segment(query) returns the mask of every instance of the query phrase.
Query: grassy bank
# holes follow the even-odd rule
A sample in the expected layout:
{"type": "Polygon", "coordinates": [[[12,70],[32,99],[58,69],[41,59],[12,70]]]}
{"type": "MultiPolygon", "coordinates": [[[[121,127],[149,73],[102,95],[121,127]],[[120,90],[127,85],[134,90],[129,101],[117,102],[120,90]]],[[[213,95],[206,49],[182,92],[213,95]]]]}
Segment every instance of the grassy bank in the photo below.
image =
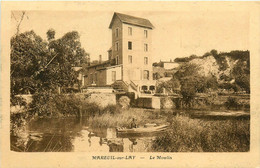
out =
{"type": "Polygon", "coordinates": [[[158,110],[158,111],[151,110],[138,108],[120,109],[119,107],[115,107],[118,109],[113,112],[104,110],[102,115],[96,115],[90,118],[89,121],[91,127],[128,127],[133,118],[137,119],[136,120],[136,124],[139,126],[142,126],[147,123],[156,123],[158,124],[165,123],[167,119],[168,114],[158,110]]]}
{"type": "Polygon", "coordinates": [[[211,120],[191,119],[187,117],[181,116],[177,116],[172,119],[170,129],[159,137],[157,137],[152,146],[152,150],[158,152],[207,152],[244,152],[249,151],[250,143],[250,120],[211,120]]]}

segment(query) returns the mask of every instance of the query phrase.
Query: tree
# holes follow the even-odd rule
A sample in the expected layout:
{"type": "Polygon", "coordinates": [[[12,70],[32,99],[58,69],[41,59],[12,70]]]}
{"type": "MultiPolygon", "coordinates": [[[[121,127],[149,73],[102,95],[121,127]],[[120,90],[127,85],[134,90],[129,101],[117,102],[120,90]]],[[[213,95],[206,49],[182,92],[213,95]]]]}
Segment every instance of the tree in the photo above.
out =
{"type": "Polygon", "coordinates": [[[195,64],[187,63],[185,64],[183,64],[174,75],[174,77],[178,79],[180,81],[181,87],[181,94],[183,98],[183,100],[186,105],[186,106],[191,107],[193,101],[197,93],[203,93],[207,92],[209,88],[210,88],[214,90],[218,88],[218,83],[216,77],[212,76],[208,76],[206,77],[199,74],[200,67],[195,64]]]}
{"type": "Polygon", "coordinates": [[[32,31],[26,32],[12,37],[11,42],[11,94],[23,94],[34,93],[37,88],[41,87],[41,82],[36,79],[36,74],[42,67],[47,61],[48,57],[47,43],[44,42],[41,37],[37,35],[32,31]]]}
{"type": "Polygon", "coordinates": [[[217,50],[213,49],[210,51],[210,54],[214,56],[214,57],[218,55],[218,54],[217,50]]]}
{"type": "Polygon", "coordinates": [[[159,83],[157,87],[157,91],[158,93],[162,93],[163,92],[163,88],[174,91],[178,89],[179,89],[180,85],[180,81],[176,78],[174,76],[171,80],[159,83]]]}
{"type": "Polygon", "coordinates": [[[54,90],[58,86],[65,87],[70,86],[77,81],[77,73],[73,70],[73,66],[79,66],[83,59],[87,54],[81,46],[79,39],[79,34],[75,31],[66,33],[62,38],[55,40],[55,30],[47,31],[48,39],[53,39],[49,43],[45,42],[41,37],[37,35],[32,31],[27,32],[16,35],[11,39],[11,91],[12,95],[33,93],[37,92],[41,90],[54,90]]]}
{"type": "Polygon", "coordinates": [[[49,29],[46,34],[47,34],[47,38],[49,42],[50,41],[54,39],[55,39],[55,30],[53,29],[49,29]]]}
{"type": "Polygon", "coordinates": [[[237,63],[233,69],[232,73],[235,79],[235,83],[240,87],[244,89],[247,93],[250,93],[250,68],[249,61],[245,60],[241,60],[241,58],[237,63]]]}

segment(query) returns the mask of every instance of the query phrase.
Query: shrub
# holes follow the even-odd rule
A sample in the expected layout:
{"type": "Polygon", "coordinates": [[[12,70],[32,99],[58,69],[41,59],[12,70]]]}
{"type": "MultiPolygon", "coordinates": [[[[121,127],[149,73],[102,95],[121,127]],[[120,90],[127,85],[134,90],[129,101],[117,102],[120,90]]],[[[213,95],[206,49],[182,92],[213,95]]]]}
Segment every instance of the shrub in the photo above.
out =
{"type": "Polygon", "coordinates": [[[194,120],[190,119],[187,117],[182,117],[177,115],[172,121],[171,127],[170,128],[166,133],[161,136],[157,137],[153,143],[152,147],[154,151],[161,152],[178,152],[197,151],[202,151],[200,143],[200,133],[202,130],[202,128],[199,123],[198,120],[194,120]]]}
{"type": "Polygon", "coordinates": [[[75,94],[66,95],[62,94],[62,95],[53,93],[48,91],[43,91],[45,92],[35,93],[33,96],[33,100],[31,104],[30,105],[30,115],[43,116],[61,116],[74,115],[78,115],[80,109],[82,104],[81,99],[74,95],[75,94]]]}
{"type": "Polygon", "coordinates": [[[119,106],[120,106],[124,109],[126,109],[130,107],[130,100],[127,96],[124,96],[120,97],[120,98],[118,102],[119,106]]]}
{"type": "Polygon", "coordinates": [[[228,109],[233,108],[239,109],[238,108],[239,106],[238,99],[234,97],[228,97],[227,102],[226,100],[225,105],[228,109]]]}
{"type": "Polygon", "coordinates": [[[82,104],[82,115],[86,116],[90,116],[101,115],[102,113],[101,108],[97,103],[93,102],[86,102],[82,104]]]}
{"type": "Polygon", "coordinates": [[[210,120],[212,121],[197,119],[191,119],[187,117],[177,115],[172,121],[172,123],[168,131],[161,135],[156,138],[153,142],[152,147],[153,151],[158,152],[220,152],[242,152],[249,151],[250,143],[250,124],[249,120],[210,120]]]}
{"type": "Polygon", "coordinates": [[[115,114],[119,114],[121,109],[118,105],[109,105],[107,106],[102,110],[104,115],[104,113],[106,113],[114,115],[115,114]]]}

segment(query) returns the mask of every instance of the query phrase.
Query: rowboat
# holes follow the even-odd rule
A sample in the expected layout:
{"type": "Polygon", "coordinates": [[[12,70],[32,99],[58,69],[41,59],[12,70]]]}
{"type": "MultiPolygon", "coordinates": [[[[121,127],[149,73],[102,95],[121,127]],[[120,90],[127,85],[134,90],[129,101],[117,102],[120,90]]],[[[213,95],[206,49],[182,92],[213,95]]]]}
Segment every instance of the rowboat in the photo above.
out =
{"type": "Polygon", "coordinates": [[[131,128],[117,128],[117,133],[122,134],[135,134],[150,133],[158,132],[166,130],[168,127],[168,125],[161,125],[159,126],[151,126],[147,127],[143,126],[145,127],[131,128]]]}

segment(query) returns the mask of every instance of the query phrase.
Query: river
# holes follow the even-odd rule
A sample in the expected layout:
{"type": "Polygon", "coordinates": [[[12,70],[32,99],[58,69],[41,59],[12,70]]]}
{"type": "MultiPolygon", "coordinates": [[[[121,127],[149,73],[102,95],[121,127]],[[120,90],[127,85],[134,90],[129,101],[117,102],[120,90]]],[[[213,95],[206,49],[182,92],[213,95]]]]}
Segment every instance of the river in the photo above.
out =
{"type": "MultiPolygon", "coordinates": [[[[13,134],[11,134],[11,150],[21,152],[152,152],[151,149],[152,141],[159,135],[163,133],[161,132],[154,134],[149,134],[133,135],[125,134],[123,136],[117,133],[115,128],[91,128],[88,122],[88,118],[65,117],[67,118],[40,118],[33,120],[26,124],[13,134]]],[[[217,120],[244,119],[248,120],[250,116],[249,112],[237,111],[208,112],[202,111],[197,112],[193,111],[189,118],[205,118],[205,120],[217,120]]],[[[222,122],[223,125],[226,122],[222,122]]]]}
{"type": "Polygon", "coordinates": [[[132,135],[121,137],[116,134],[116,129],[114,128],[95,129],[88,126],[88,120],[85,118],[78,119],[76,118],[40,118],[30,122],[19,132],[15,135],[11,135],[11,149],[15,151],[26,152],[149,152],[150,147],[152,140],[158,135],[153,134],[134,136],[132,135]]]}

